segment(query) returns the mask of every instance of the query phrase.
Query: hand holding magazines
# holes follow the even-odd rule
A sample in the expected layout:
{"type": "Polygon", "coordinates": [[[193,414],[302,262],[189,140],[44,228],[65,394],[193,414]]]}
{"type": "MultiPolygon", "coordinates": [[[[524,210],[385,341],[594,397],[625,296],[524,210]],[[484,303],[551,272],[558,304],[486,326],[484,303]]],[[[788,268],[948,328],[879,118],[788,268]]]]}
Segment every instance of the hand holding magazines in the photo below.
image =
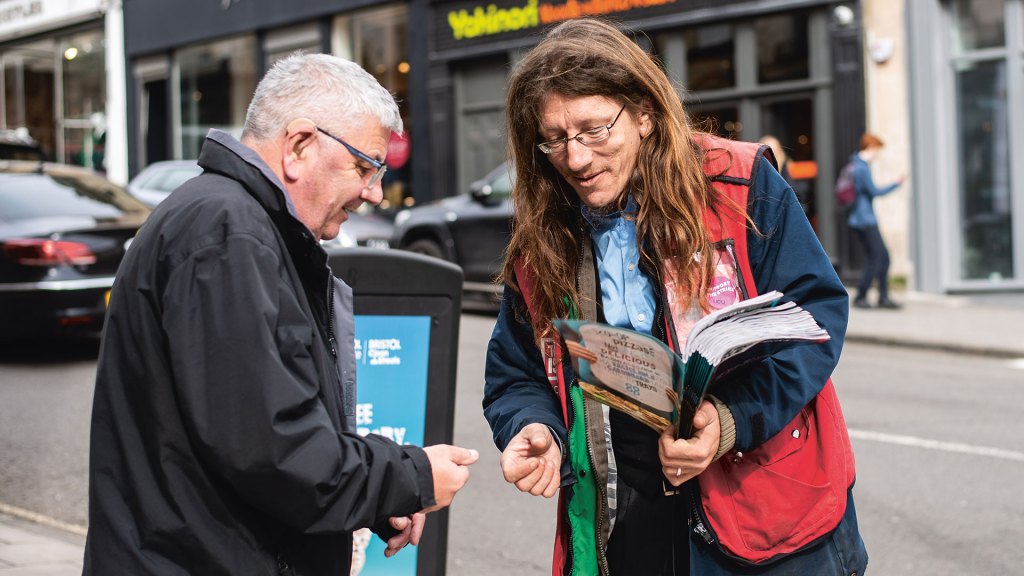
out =
{"type": "Polygon", "coordinates": [[[829,335],[814,320],[810,313],[791,302],[779,303],[783,293],[773,291],[720,309],[705,316],[694,325],[680,354],[653,336],[596,322],[557,319],[555,326],[565,340],[584,394],[596,400],[630,415],[659,432],[677,423],[677,437],[688,438],[692,432],[692,420],[710,385],[733,368],[764,356],[764,351],[757,345],[770,342],[817,343],[828,341],[829,335]]]}

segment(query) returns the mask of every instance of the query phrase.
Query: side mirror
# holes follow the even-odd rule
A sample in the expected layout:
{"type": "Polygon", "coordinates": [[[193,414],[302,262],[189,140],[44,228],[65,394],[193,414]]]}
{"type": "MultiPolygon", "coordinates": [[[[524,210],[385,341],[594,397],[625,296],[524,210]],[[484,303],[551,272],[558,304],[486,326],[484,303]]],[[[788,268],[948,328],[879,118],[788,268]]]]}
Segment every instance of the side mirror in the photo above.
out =
{"type": "Polygon", "coordinates": [[[493,196],[493,189],[490,184],[483,180],[474,181],[470,186],[470,194],[474,200],[485,206],[492,206],[498,204],[500,201],[493,196]]]}

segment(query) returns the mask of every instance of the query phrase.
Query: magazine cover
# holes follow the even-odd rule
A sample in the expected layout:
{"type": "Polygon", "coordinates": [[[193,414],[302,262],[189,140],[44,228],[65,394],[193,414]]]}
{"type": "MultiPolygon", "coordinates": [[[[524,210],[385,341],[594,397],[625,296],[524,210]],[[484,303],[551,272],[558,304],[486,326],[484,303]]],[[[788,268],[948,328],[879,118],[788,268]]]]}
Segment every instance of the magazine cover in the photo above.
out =
{"type": "Polygon", "coordinates": [[[673,381],[681,381],[680,367],[676,355],[666,346],[655,338],[628,329],[618,328],[599,323],[571,320],[559,320],[554,323],[564,339],[584,393],[596,400],[630,415],[658,431],[664,430],[675,420],[679,394],[673,387],[673,381]]]}

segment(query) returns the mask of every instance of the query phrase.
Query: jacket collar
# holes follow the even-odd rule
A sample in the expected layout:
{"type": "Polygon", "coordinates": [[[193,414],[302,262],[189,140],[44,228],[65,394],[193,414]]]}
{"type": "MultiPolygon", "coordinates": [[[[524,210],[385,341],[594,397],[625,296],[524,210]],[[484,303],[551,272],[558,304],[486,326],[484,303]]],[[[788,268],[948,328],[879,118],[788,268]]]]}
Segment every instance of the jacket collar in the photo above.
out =
{"type": "Polygon", "coordinates": [[[270,213],[286,212],[297,219],[295,208],[285,187],[262,158],[256,152],[225,132],[217,129],[210,129],[199,156],[198,164],[205,170],[222,174],[241,183],[252,196],[270,213]]]}

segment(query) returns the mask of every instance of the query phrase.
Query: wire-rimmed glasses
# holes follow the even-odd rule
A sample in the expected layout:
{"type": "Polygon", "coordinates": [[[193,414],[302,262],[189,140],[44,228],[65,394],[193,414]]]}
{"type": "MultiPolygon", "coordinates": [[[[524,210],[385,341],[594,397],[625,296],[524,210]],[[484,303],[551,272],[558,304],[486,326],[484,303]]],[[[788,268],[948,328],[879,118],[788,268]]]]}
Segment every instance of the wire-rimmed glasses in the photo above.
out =
{"type": "MultiPolygon", "coordinates": [[[[610,123],[582,131],[571,138],[586,146],[588,146],[602,142],[606,140],[610,137],[610,131],[621,115],[626,106],[625,103],[610,123]]],[[[550,154],[566,150],[568,145],[569,137],[564,137],[539,143],[537,146],[543,153],[550,154]]]]}
{"type": "Polygon", "coordinates": [[[366,188],[371,189],[380,181],[387,170],[386,163],[374,159],[350,145],[341,138],[317,126],[316,130],[341,144],[355,157],[369,164],[375,171],[370,178],[368,183],[366,184],[366,188]]]}

